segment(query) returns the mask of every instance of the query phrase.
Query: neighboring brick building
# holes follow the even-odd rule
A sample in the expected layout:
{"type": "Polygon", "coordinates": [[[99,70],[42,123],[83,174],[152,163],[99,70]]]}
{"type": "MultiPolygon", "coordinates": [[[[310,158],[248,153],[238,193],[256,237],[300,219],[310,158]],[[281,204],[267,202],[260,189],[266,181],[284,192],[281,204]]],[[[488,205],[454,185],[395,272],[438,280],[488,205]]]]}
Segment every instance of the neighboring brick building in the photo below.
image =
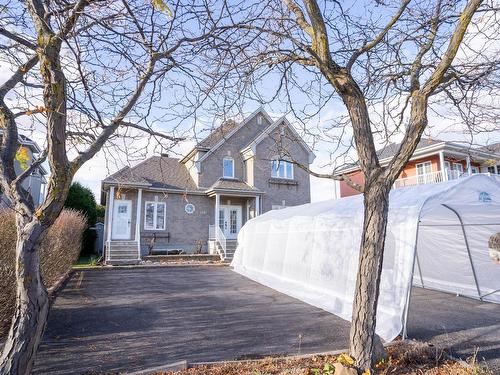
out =
{"type": "Polygon", "coordinates": [[[181,250],[185,252],[201,251],[214,253],[218,252],[223,259],[230,259],[235,248],[238,231],[247,220],[267,211],[310,202],[310,181],[308,173],[287,160],[286,154],[295,162],[305,165],[312,163],[314,154],[284,117],[274,121],[264,110],[259,109],[240,123],[229,121],[217,128],[181,159],[172,158],[164,155],[152,157],[131,168],[126,167],[102,181],[103,200],[106,204],[106,242],[108,262],[137,260],[142,255],[148,254],[152,248],[156,251],[181,250]]]}
{"type": "MultiPolygon", "coordinates": [[[[422,137],[412,157],[394,184],[394,188],[424,184],[437,183],[466,176],[475,173],[487,173],[500,175],[500,143],[475,149],[469,149],[455,143],[422,137]]],[[[350,177],[352,181],[360,184],[364,184],[364,177],[358,165],[356,164],[343,167],[336,174],[344,174],[350,177]]],[[[400,144],[392,143],[377,152],[381,165],[387,165],[399,148],[400,144]]],[[[337,197],[345,197],[361,193],[342,181],[337,183],[337,197]]]]}

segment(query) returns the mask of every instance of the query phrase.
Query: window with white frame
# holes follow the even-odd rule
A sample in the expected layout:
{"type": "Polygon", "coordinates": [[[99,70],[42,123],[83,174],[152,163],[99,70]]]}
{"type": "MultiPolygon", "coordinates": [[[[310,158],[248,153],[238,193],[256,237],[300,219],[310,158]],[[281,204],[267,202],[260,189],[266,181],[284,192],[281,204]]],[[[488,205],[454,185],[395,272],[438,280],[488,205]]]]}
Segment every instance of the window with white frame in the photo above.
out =
{"type": "Polygon", "coordinates": [[[475,174],[478,173],[479,173],[479,168],[475,166],[471,166],[471,172],[475,174]]]}
{"type": "MultiPolygon", "coordinates": [[[[488,173],[492,174],[496,174],[496,171],[495,166],[488,166],[487,169],[488,173]]],[[[497,168],[500,168],[500,166],[497,166],[497,168]]]]}
{"type": "Polygon", "coordinates": [[[460,163],[453,163],[452,166],[452,170],[458,171],[459,173],[463,173],[463,165],[460,163]]]}
{"type": "Polygon", "coordinates": [[[432,162],[430,161],[426,161],[428,162],[420,163],[416,164],[417,174],[420,175],[428,174],[432,173],[432,162]]]}
{"type": "Polygon", "coordinates": [[[423,184],[428,183],[431,177],[432,171],[432,164],[431,160],[426,162],[416,164],[417,180],[418,184],[423,184]]]}
{"type": "Polygon", "coordinates": [[[295,178],[293,176],[293,163],[283,160],[273,160],[272,163],[272,171],[271,176],[275,178],[291,179],[295,178]]]}
{"type": "Polygon", "coordinates": [[[226,178],[234,178],[234,159],[230,157],[225,157],[223,160],[223,177],[226,178]]]}
{"type": "Polygon", "coordinates": [[[163,202],[153,202],[145,202],[144,228],[146,230],[165,230],[166,221],[166,217],[165,213],[166,209],[166,204],[163,202]]]}

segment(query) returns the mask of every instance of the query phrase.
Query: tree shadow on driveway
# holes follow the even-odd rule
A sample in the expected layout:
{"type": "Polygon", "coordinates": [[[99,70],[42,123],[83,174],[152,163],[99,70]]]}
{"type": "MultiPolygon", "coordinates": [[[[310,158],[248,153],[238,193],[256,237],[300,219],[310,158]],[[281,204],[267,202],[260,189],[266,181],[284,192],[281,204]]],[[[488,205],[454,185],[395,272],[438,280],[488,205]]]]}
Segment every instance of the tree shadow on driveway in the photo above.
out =
{"type": "Polygon", "coordinates": [[[82,373],[90,371],[129,371],[162,365],[180,360],[197,361],[227,360],[270,355],[308,353],[346,348],[349,329],[349,323],[335,316],[244,278],[225,267],[168,267],[151,269],[91,270],[82,276],[76,273],[57,299],[49,319],[49,323],[37,359],[35,373],[82,373]]]}

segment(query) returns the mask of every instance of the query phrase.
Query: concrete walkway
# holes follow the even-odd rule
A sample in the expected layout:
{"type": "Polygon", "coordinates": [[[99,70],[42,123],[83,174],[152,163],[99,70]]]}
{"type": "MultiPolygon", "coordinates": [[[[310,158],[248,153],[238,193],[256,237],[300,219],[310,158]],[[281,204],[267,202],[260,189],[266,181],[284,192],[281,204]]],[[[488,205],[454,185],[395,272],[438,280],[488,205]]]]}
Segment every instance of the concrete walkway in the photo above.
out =
{"type": "MultiPolygon", "coordinates": [[[[48,327],[37,358],[35,373],[66,374],[72,373],[133,371],[182,360],[193,362],[250,358],[273,354],[294,354],[343,349],[347,347],[349,323],[333,315],[308,305],[249,280],[233,272],[227,267],[202,266],[198,267],[173,267],[77,271],[58,297],[50,315],[48,327]]],[[[500,306],[482,303],[441,293],[416,289],[412,299],[409,330],[410,336],[427,340],[445,341],[447,345],[457,346],[454,353],[466,356],[477,346],[483,346],[480,355],[488,358],[490,366],[500,366],[500,306]]]]}

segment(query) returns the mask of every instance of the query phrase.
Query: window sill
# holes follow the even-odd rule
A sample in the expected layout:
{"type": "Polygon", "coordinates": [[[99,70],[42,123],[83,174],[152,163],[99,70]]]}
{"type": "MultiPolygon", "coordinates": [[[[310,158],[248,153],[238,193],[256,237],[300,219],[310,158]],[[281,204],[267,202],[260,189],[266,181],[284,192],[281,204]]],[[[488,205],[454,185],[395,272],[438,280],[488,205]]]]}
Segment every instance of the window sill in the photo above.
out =
{"type": "Polygon", "coordinates": [[[279,178],[271,177],[268,181],[269,184],[286,185],[294,186],[298,186],[298,181],[293,179],[279,178]]]}

